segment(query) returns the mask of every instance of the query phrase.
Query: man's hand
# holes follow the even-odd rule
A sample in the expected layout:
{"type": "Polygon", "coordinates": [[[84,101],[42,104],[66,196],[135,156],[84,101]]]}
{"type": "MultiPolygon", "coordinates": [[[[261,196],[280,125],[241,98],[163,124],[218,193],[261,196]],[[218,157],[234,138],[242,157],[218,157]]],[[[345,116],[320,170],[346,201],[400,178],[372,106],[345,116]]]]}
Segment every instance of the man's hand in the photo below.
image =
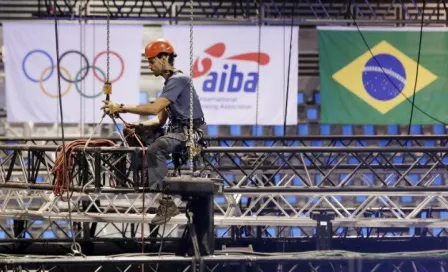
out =
{"type": "Polygon", "coordinates": [[[106,112],[104,113],[111,115],[109,114],[114,114],[123,112],[123,104],[121,104],[111,101],[107,100],[103,100],[104,106],[100,108],[106,112]]]}
{"type": "Polygon", "coordinates": [[[135,124],[129,123],[125,126],[123,133],[126,135],[124,136],[131,136],[135,134],[135,128],[140,125],[139,124],[135,124]]]}

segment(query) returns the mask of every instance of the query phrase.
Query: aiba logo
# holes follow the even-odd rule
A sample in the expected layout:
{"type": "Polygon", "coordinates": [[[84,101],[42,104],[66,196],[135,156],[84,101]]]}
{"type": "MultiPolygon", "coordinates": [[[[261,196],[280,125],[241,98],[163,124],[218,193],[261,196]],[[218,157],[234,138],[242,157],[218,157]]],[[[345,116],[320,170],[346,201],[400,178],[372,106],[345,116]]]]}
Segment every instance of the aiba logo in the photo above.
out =
{"type": "Polygon", "coordinates": [[[199,58],[196,59],[193,65],[193,78],[205,77],[202,88],[203,92],[239,92],[241,91],[249,93],[255,92],[259,79],[259,75],[257,71],[249,71],[254,68],[241,67],[241,61],[246,62],[254,62],[260,65],[266,65],[269,63],[270,59],[269,55],[265,53],[258,54],[258,52],[245,53],[223,58],[226,48],[224,43],[216,43],[208,48],[204,51],[208,56],[201,60],[202,70],[199,69],[199,58]],[[213,66],[213,60],[220,60],[218,65],[213,66]]]}

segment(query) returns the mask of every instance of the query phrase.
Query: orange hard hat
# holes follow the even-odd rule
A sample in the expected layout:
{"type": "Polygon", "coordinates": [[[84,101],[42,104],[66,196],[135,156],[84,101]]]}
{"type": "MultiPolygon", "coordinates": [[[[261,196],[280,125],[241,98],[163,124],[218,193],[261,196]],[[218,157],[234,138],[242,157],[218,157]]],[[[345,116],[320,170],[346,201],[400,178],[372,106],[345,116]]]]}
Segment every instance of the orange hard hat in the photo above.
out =
{"type": "Polygon", "coordinates": [[[174,48],[171,43],[164,39],[157,39],[148,43],[146,47],[145,48],[145,58],[147,59],[156,57],[158,54],[163,53],[173,54],[175,53],[174,48]]]}

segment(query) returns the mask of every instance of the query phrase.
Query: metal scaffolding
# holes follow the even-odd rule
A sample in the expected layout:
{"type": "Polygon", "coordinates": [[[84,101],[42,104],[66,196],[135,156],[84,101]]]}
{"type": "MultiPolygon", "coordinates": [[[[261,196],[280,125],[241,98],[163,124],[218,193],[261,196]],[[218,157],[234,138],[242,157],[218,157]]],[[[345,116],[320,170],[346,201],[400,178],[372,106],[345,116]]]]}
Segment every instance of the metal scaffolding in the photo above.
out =
{"type": "Polygon", "coordinates": [[[412,254],[407,255],[399,254],[383,254],[379,255],[355,254],[343,251],[333,252],[307,252],[300,254],[288,254],[282,253],[260,254],[244,252],[229,252],[221,251],[215,256],[202,257],[198,260],[190,257],[170,256],[153,256],[134,254],[123,254],[118,256],[104,257],[100,256],[90,257],[74,257],[48,256],[43,257],[31,256],[24,258],[8,256],[0,261],[0,265],[13,271],[20,271],[28,269],[42,269],[36,271],[45,271],[57,268],[64,271],[77,271],[81,269],[91,271],[141,271],[141,265],[153,272],[158,268],[162,271],[173,271],[177,268],[181,271],[194,271],[194,265],[196,261],[200,261],[204,264],[199,271],[222,271],[230,269],[236,269],[236,271],[274,271],[278,269],[285,271],[380,271],[445,271],[447,258],[445,252],[429,252],[427,256],[412,254]]]}
{"type": "MultiPolygon", "coordinates": [[[[446,186],[448,148],[443,137],[425,137],[412,139],[399,145],[356,147],[362,139],[352,139],[352,146],[335,146],[317,147],[307,146],[229,147],[211,146],[204,151],[203,163],[197,172],[203,177],[223,179],[225,184],[224,195],[215,197],[214,204],[214,218],[217,237],[287,237],[313,237],[318,222],[328,220],[332,224],[331,236],[336,238],[388,236],[392,234],[396,237],[439,236],[445,234],[448,190],[446,186]],[[430,141],[437,146],[418,146],[419,141],[430,141]],[[322,214],[329,215],[328,219],[320,219],[315,217],[322,214]]],[[[160,192],[146,193],[143,207],[141,188],[135,185],[129,156],[139,149],[109,148],[86,148],[85,152],[80,148],[72,170],[75,184],[70,189],[73,195],[70,200],[72,219],[92,229],[88,236],[81,226],[76,235],[84,239],[108,238],[112,234],[104,229],[115,229],[115,237],[134,239],[141,230],[141,221],[149,223],[157,206],[154,201],[160,192]],[[122,168],[118,166],[123,159],[127,161],[123,178],[122,168]],[[120,174],[123,182],[117,182],[120,174]],[[89,163],[83,162],[84,155],[89,163]]],[[[56,145],[39,146],[30,144],[0,145],[0,149],[3,153],[0,169],[1,228],[5,236],[4,243],[11,242],[19,237],[23,239],[58,239],[69,238],[72,234],[67,232],[68,208],[66,197],[54,195],[53,190],[55,178],[51,171],[54,164],[56,145]]],[[[185,214],[172,218],[166,237],[177,238],[186,222],[185,214]]],[[[145,233],[156,235],[159,230],[145,225],[145,233]]],[[[291,143],[292,139],[282,139],[282,143],[291,143]]],[[[258,139],[240,139],[241,143],[258,139]]]]}
{"type": "MultiPolygon", "coordinates": [[[[397,25],[420,24],[423,5],[422,1],[404,0],[371,1],[366,0],[344,1],[274,0],[239,1],[234,0],[194,1],[194,20],[198,23],[217,22],[217,21],[234,24],[256,24],[260,22],[267,24],[290,24],[290,19],[294,18],[293,25],[345,25],[353,23],[353,18],[357,20],[358,24],[371,24],[397,25]]],[[[137,1],[133,0],[121,1],[110,1],[109,8],[104,0],[69,1],[59,0],[54,8],[53,1],[36,0],[38,1],[9,1],[0,12],[0,19],[40,19],[53,18],[53,11],[61,18],[70,20],[77,19],[104,19],[109,9],[113,20],[143,20],[149,23],[180,23],[189,20],[189,2],[183,0],[161,1],[153,0],[137,1]]],[[[446,25],[447,6],[446,0],[434,2],[428,1],[425,8],[425,24],[433,24],[446,25]]]]}

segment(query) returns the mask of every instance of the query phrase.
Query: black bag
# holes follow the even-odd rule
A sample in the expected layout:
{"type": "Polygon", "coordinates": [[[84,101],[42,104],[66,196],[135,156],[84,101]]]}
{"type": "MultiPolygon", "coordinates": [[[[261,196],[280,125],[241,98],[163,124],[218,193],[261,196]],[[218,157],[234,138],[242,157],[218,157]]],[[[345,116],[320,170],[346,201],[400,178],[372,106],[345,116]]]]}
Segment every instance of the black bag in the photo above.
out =
{"type": "MultiPolygon", "coordinates": [[[[145,147],[147,147],[153,143],[154,143],[156,139],[164,135],[164,131],[162,127],[146,126],[141,125],[134,128],[135,131],[135,135],[131,134],[131,130],[125,128],[123,131],[123,135],[127,142],[130,147],[141,147],[141,144],[145,147]],[[136,135],[141,143],[137,140],[136,135]]],[[[134,186],[125,181],[128,174],[126,167],[126,157],[123,157],[120,161],[115,164],[117,168],[115,172],[117,184],[117,186],[122,187],[129,187],[134,186]]],[[[139,153],[131,155],[131,170],[136,172],[137,175],[132,178],[137,178],[137,183],[142,183],[141,178],[143,166],[143,153],[139,151],[139,153]]],[[[146,177],[146,183],[148,178],[146,177]]],[[[124,146],[124,143],[121,145],[124,146]]]]}

